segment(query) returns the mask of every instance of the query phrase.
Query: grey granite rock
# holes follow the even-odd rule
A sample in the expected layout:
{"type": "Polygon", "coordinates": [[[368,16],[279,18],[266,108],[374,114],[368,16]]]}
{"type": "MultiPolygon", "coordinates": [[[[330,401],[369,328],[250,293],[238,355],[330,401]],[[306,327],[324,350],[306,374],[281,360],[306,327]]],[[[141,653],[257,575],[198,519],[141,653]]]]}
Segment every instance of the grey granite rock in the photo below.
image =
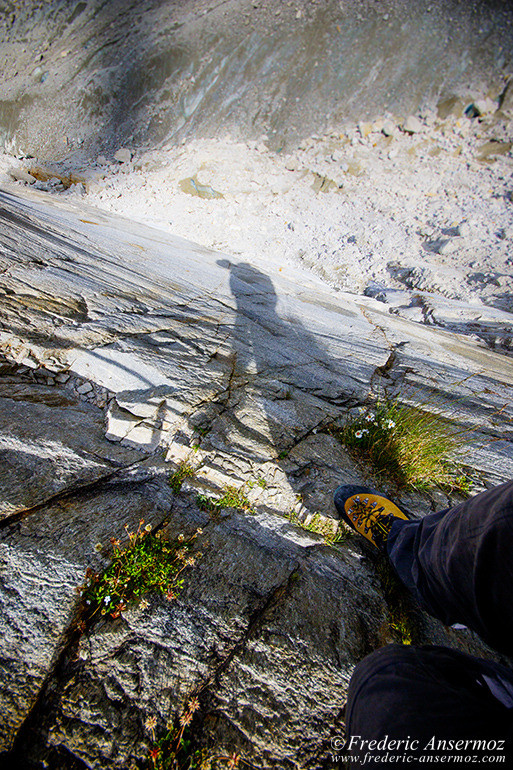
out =
{"type": "MultiPolygon", "coordinates": [[[[69,495],[3,527],[0,533],[0,656],[3,671],[0,685],[0,710],[4,715],[0,730],[0,749],[9,748],[14,736],[33,706],[42,687],[68,640],[69,631],[74,622],[79,598],[76,589],[83,583],[87,567],[103,569],[110,546],[110,538],[126,538],[125,525],[133,532],[142,518],[156,526],[166,517],[172,495],[167,485],[126,481],[99,483],[85,492],[69,495]]],[[[54,463],[58,467],[59,457],[56,453],[54,463]]]]}
{"type": "Polygon", "coordinates": [[[218,523],[206,523],[185,499],[174,509],[169,531],[176,533],[202,522],[204,531],[199,543],[205,555],[189,572],[186,588],[175,604],[153,596],[148,609],[134,608],[124,613],[121,622],[104,621],[81,639],[74,676],[61,682],[62,690],[49,719],[48,742],[62,747],[94,766],[121,767],[146,756],[151,734],[143,726],[147,717],[156,716],[159,732],[196,691],[212,723],[211,736],[217,740],[219,754],[240,750],[258,757],[260,766],[315,766],[320,744],[342,728],[337,722],[344,700],[349,672],[355,660],[378,643],[386,623],[386,610],[374,575],[352,554],[343,556],[322,547],[318,539],[275,517],[234,514],[218,523]],[[123,726],[124,708],[129,708],[131,725],[123,726]]]}
{"type": "MultiPolygon", "coordinates": [[[[353,539],[332,547],[306,526],[336,533],[331,496],[337,483],[361,481],[366,473],[340,446],[329,429],[372,394],[398,393],[414,402],[438,399],[437,407],[471,431],[467,463],[483,486],[511,477],[513,462],[509,431],[513,377],[510,357],[455,331],[404,319],[376,299],[335,292],[305,274],[287,270],[274,274],[263,264],[240,264],[181,240],[90,209],[78,210],[28,193],[22,200],[1,193],[0,242],[11,267],[0,275],[4,301],[0,339],[0,437],[5,463],[0,485],[3,517],[0,527],[0,710],[7,714],[0,735],[5,760],[23,766],[122,768],[147,760],[151,734],[144,722],[155,716],[159,734],[195,694],[201,702],[194,722],[196,742],[216,756],[238,750],[256,767],[319,768],[329,762],[331,739],[342,735],[341,711],[352,666],[368,651],[393,639],[391,606],[378,572],[353,539]],[[136,527],[141,518],[155,525],[166,521],[170,537],[203,528],[198,544],[204,554],[187,573],[185,588],[176,603],[152,594],[149,607],[130,606],[117,621],[105,618],[81,634],[77,626],[78,594],[87,567],[99,569],[108,563],[108,540],[136,527]],[[230,486],[246,494],[252,510],[222,509],[212,516],[199,509],[198,494],[219,496],[230,486]],[[184,461],[195,471],[174,498],[166,478],[184,461]]],[[[421,617],[416,627],[417,639],[466,647],[478,644],[421,617]]],[[[405,494],[404,501],[418,515],[452,501],[436,491],[433,496],[405,494]]]]}

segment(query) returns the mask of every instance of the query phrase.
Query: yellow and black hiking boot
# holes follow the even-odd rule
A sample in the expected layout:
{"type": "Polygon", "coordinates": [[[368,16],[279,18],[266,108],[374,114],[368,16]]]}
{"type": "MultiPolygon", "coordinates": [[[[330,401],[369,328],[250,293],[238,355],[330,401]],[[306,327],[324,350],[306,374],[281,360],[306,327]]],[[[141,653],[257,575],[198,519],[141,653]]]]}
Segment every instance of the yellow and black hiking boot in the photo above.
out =
{"type": "Polygon", "coordinates": [[[408,520],[406,513],[390,500],[371,488],[354,485],[344,485],[337,488],[334,495],[334,503],[340,518],[381,552],[386,553],[386,544],[392,525],[396,519],[408,520]]]}

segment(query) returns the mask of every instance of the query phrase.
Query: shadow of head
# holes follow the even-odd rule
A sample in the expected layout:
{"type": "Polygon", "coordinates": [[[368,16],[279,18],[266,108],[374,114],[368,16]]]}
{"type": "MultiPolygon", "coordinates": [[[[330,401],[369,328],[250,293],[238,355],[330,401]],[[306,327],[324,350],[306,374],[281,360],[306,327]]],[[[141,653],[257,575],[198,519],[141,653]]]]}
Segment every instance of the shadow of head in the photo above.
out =
{"type": "Polygon", "coordinates": [[[249,310],[254,307],[263,308],[274,310],[277,303],[277,297],[272,280],[267,275],[248,263],[233,263],[226,259],[219,259],[216,264],[230,271],[230,288],[239,308],[249,310]]]}

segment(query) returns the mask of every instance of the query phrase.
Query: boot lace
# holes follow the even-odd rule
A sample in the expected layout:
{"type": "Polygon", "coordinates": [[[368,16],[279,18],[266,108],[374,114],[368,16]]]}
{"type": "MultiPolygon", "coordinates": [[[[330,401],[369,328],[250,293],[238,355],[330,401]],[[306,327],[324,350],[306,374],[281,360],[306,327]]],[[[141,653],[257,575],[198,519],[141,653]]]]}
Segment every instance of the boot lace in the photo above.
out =
{"type": "Polygon", "coordinates": [[[357,494],[354,498],[351,506],[348,511],[348,514],[357,527],[365,533],[366,535],[370,533],[372,538],[378,547],[383,548],[395,518],[392,513],[386,513],[384,506],[378,506],[376,501],[370,502],[368,497],[362,499],[357,494]]]}

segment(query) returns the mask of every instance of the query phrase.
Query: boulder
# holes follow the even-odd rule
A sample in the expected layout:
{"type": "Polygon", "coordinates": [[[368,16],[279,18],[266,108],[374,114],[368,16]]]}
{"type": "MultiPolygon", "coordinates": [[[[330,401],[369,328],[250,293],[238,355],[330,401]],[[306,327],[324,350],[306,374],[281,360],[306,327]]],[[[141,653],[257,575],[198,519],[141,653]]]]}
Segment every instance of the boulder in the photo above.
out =
{"type": "Polygon", "coordinates": [[[422,132],[425,128],[424,124],[415,116],[409,116],[403,124],[403,128],[404,132],[411,134],[422,132]]]}
{"type": "Polygon", "coordinates": [[[129,149],[124,147],[117,150],[114,154],[114,159],[120,163],[126,164],[131,162],[132,156],[132,151],[129,149]]]}
{"type": "Polygon", "coordinates": [[[394,137],[397,133],[397,127],[395,123],[390,119],[386,119],[383,123],[381,130],[384,135],[388,137],[390,136],[394,137]]]}
{"type": "Polygon", "coordinates": [[[29,173],[23,169],[13,167],[9,169],[9,173],[12,178],[17,181],[22,181],[28,184],[32,184],[36,182],[36,178],[29,173]]]}

